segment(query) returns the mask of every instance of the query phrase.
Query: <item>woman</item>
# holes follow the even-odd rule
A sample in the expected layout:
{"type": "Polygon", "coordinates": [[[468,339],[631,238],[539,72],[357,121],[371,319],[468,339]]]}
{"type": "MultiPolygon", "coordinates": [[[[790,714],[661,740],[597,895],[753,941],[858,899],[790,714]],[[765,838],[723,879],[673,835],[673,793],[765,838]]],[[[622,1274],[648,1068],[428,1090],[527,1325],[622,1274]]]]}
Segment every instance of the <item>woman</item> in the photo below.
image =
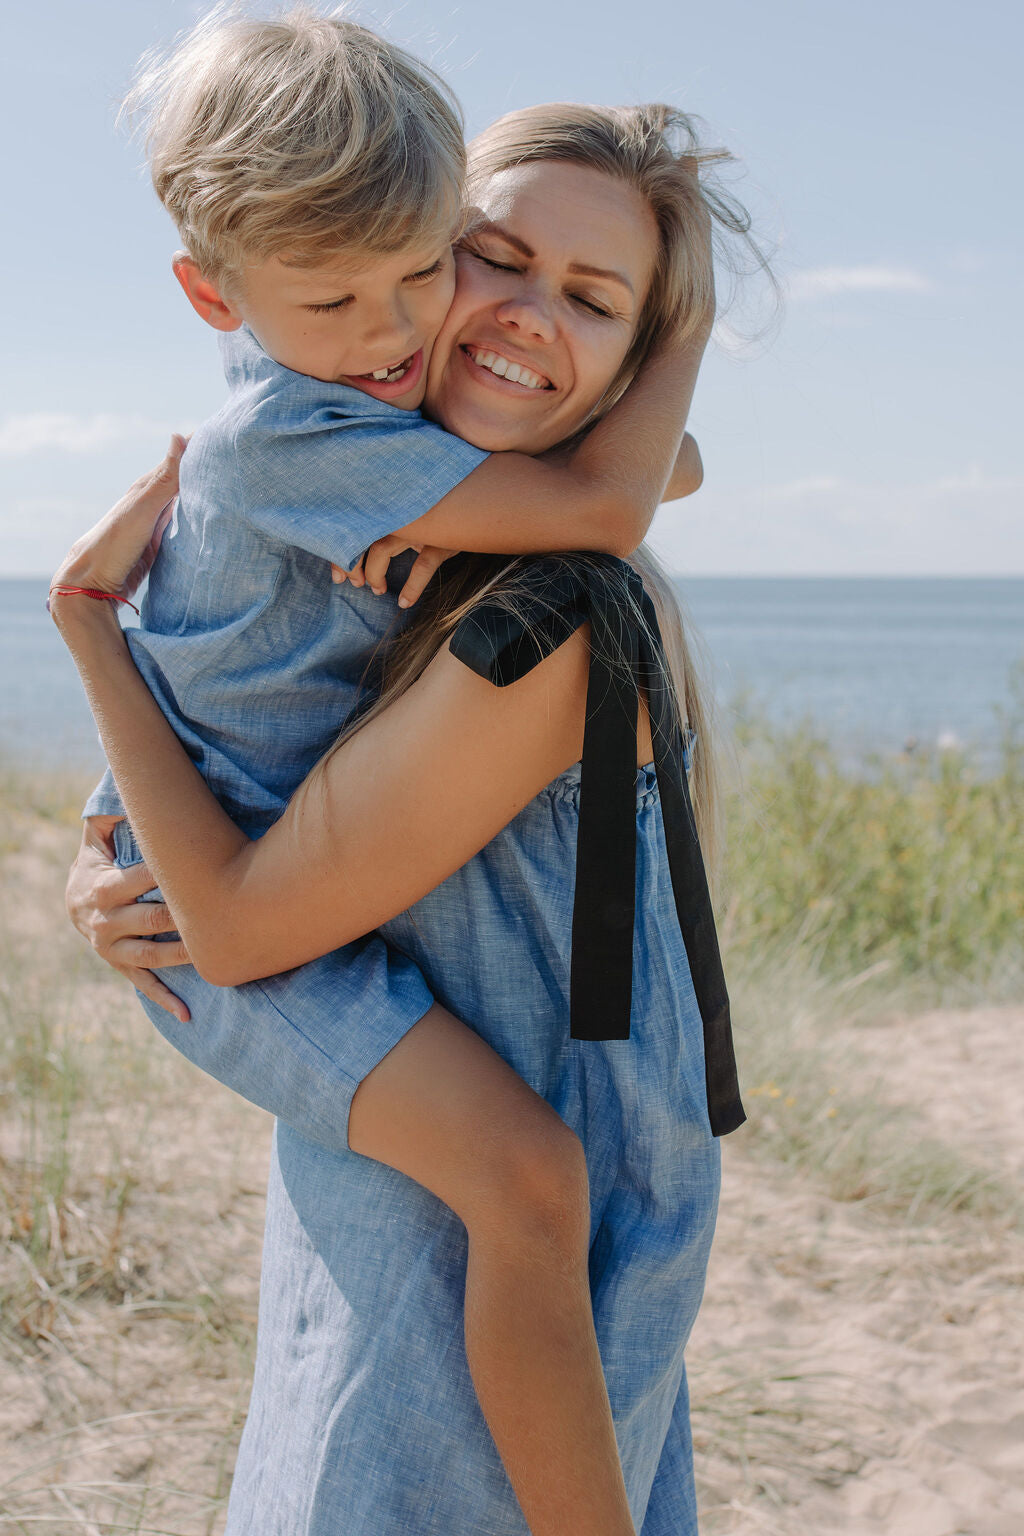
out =
{"type": "MultiPolygon", "coordinates": [[[[325,761],[274,831],[246,854],[137,697],[102,613],[61,618],[105,723],[105,739],[132,811],[134,756],[159,769],[163,809],[194,820],[204,846],[227,851],[219,867],[178,867],[157,805],[140,806],[155,869],[200,966],[231,981],[296,963],[375,926],[419,963],[441,1001],[462,1016],[575,1131],[587,1155],[589,1287],[633,1523],[647,1534],[696,1529],[682,1350],[699,1301],[717,1194],[718,1156],[708,1119],[703,1025],[679,932],[654,774],[641,768],[634,820],[642,902],[638,922],[632,1040],[570,1041],[567,1018],[574,849],[578,827],[588,648],[577,601],[582,585],[574,577],[556,650],[500,693],[465,668],[466,632],[458,617],[552,602],[519,576],[465,564],[405,639],[378,709],[325,761]],[[236,944],[210,928],[205,900],[239,890],[225,870],[239,854],[248,861],[244,911],[232,910],[236,944]],[[332,800],[342,794],[348,827],[364,827],[366,880],[353,903],[351,829],[342,867],[332,800]],[[433,847],[416,851],[416,871],[374,886],[373,868],[401,869],[409,826],[433,847]],[[297,835],[308,856],[291,861],[288,840],[297,835]]],[[[362,1136],[361,1095],[416,1093],[415,1055],[402,1064],[404,1041],[355,1093],[348,1152],[333,1152],[281,1124],[270,1187],[256,1385],[232,1495],[230,1529],[476,1530],[521,1532],[525,1527],[475,1396],[462,1344],[467,1230],[450,1208],[401,1174],[402,1157],[362,1136]]],[[[460,255],[460,291],[434,356],[444,371],[433,397],[443,424],[489,447],[541,451],[582,427],[570,389],[516,394],[495,384],[479,348],[507,336],[534,371],[592,383],[603,366],[601,404],[614,400],[648,345],[677,321],[685,258],[670,211],[684,184],[692,200],[695,164],[670,153],[659,117],[563,108],[513,114],[475,146],[475,197],[487,217],[460,255]],[[579,270],[608,272],[593,244],[583,264],[567,209],[596,178],[637,226],[637,263],[623,276],[633,299],[578,303],[579,270]]],[[[629,764],[649,762],[652,738],[642,715],[629,764]]],[[[614,615],[626,611],[636,594],[611,575],[614,615]]],[[[472,1115],[472,1101],[454,1088],[450,1113],[472,1115]]],[[[592,569],[581,582],[589,595],[602,588],[592,569]]],[[[519,1404],[523,1436],[529,1436],[530,1404],[519,1404]]],[[[80,564],[61,573],[65,582],[90,574],[80,564]]],[[[734,229],[741,221],[713,202],[734,229]]]]}

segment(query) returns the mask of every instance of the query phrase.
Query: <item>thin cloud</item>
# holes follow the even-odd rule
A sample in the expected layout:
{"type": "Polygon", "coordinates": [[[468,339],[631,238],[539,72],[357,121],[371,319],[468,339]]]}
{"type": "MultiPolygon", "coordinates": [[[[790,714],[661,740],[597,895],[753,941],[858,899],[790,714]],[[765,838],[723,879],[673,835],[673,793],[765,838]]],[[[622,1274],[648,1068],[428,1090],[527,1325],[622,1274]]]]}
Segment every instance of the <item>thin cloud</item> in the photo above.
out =
{"type": "Polygon", "coordinates": [[[794,273],[789,279],[788,290],[791,298],[798,301],[854,293],[925,293],[934,291],[934,284],[926,275],[913,268],[871,264],[851,267],[833,266],[808,269],[794,273]]]}
{"type": "Polygon", "coordinates": [[[767,486],[762,493],[765,501],[783,505],[834,492],[841,487],[842,483],[838,478],[830,476],[816,476],[798,479],[780,484],[767,486]]]}
{"type": "Polygon", "coordinates": [[[660,512],[654,526],[654,541],[670,569],[699,573],[785,575],[1013,575],[1024,573],[1024,476],[996,474],[979,464],[967,464],[961,471],[916,481],[857,481],[827,474],[758,486],[718,490],[710,480],[683,517],[669,509],[660,512]]]}
{"type": "Polygon", "coordinates": [[[8,459],[26,457],[39,453],[55,451],[76,454],[92,454],[126,442],[147,440],[169,434],[166,424],[141,415],[105,413],[87,415],[38,412],[11,415],[0,421],[0,458],[8,459]]]}

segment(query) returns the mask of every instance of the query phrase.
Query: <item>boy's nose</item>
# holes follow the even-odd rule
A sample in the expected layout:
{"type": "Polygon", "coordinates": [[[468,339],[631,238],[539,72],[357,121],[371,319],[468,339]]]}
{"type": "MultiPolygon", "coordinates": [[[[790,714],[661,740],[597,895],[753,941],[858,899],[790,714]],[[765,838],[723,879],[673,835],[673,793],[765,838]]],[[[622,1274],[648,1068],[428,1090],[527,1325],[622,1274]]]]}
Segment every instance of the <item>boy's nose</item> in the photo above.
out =
{"type": "Polygon", "coordinates": [[[363,339],[366,348],[381,355],[382,363],[397,362],[404,356],[415,339],[415,328],[411,317],[403,306],[396,305],[379,312],[368,322],[363,339]]]}

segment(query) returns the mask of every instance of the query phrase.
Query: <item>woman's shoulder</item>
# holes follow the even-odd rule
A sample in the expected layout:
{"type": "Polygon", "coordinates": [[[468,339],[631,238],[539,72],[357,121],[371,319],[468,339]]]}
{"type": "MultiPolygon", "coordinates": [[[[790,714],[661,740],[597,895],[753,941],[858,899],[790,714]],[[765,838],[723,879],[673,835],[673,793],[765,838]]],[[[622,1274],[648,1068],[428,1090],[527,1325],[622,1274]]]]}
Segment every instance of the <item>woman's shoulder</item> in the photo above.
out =
{"type": "Polygon", "coordinates": [[[635,597],[636,573],[625,562],[612,557],[583,551],[516,560],[459,621],[448,647],[452,656],[499,688],[517,682],[550,657],[598,616],[611,610],[620,617],[635,597]]]}

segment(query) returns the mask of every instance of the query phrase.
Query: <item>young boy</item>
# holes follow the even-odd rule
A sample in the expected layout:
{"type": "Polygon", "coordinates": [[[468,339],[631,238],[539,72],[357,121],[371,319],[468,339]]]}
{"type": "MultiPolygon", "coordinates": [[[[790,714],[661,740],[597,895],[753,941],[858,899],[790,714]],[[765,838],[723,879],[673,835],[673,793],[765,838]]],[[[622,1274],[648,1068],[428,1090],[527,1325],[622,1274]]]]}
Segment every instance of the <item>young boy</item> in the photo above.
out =
{"type": "MultiPolygon", "coordinates": [[[[402,52],[356,25],[303,12],[270,22],[211,18],[137,85],[133,103],[148,112],[153,183],[187,247],[174,259],[174,273],[196,312],[220,333],[230,394],[223,410],[196,431],[182,465],[180,507],[150,580],[141,629],[130,636],[135,661],[208,782],[234,819],[254,836],[271,824],[350,714],[370,653],[401,615],[352,584],[332,589],[330,564],[350,570],[373,542],[397,532],[410,546],[515,553],[584,548],[630,553],[645,532],[664,485],[658,464],[635,465],[635,426],[658,410],[675,414],[653,378],[642,379],[569,461],[557,465],[513,453],[487,455],[421,416],[430,351],[454,293],[452,236],[459,222],[465,155],[457,111],[441,84],[402,52]]],[[[86,807],[87,816],[124,813],[109,774],[86,807]]]]}
{"type": "MultiPolygon", "coordinates": [[[[351,23],[299,13],[269,23],[213,19],[143,79],[136,98],[150,113],[149,149],[154,183],[185,244],[173,267],[193,309],[221,334],[230,395],[221,411],[196,431],[183,461],[177,518],[153,568],[140,628],[129,635],[134,661],[204,777],[233,819],[253,837],[269,828],[353,709],[369,655],[399,617],[394,601],[331,579],[331,563],[350,571],[373,542],[397,532],[408,545],[512,553],[586,547],[626,554],[642,538],[663,488],[668,464],[620,469],[639,421],[678,409],[661,397],[668,372],[616,407],[572,457],[555,464],[511,453],[488,456],[420,415],[431,348],[453,295],[451,240],[460,216],[464,151],[457,111],[438,81],[398,50],[351,23]]],[[[263,985],[215,989],[184,969],[175,982],[197,1015],[188,1028],[151,1005],[146,1011],[167,1037],[197,1064],[329,1149],[348,1151],[348,1112],[357,1086],[401,1038],[436,1005],[416,966],[372,937],[263,985]]],[[[109,773],[86,805],[86,817],[124,816],[109,773]]],[[[126,821],[118,821],[113,837],[122,866],[142,857],[126,821]]],[[[503,1456],[501,1427],[490,1424],[503,1456]]]]}

